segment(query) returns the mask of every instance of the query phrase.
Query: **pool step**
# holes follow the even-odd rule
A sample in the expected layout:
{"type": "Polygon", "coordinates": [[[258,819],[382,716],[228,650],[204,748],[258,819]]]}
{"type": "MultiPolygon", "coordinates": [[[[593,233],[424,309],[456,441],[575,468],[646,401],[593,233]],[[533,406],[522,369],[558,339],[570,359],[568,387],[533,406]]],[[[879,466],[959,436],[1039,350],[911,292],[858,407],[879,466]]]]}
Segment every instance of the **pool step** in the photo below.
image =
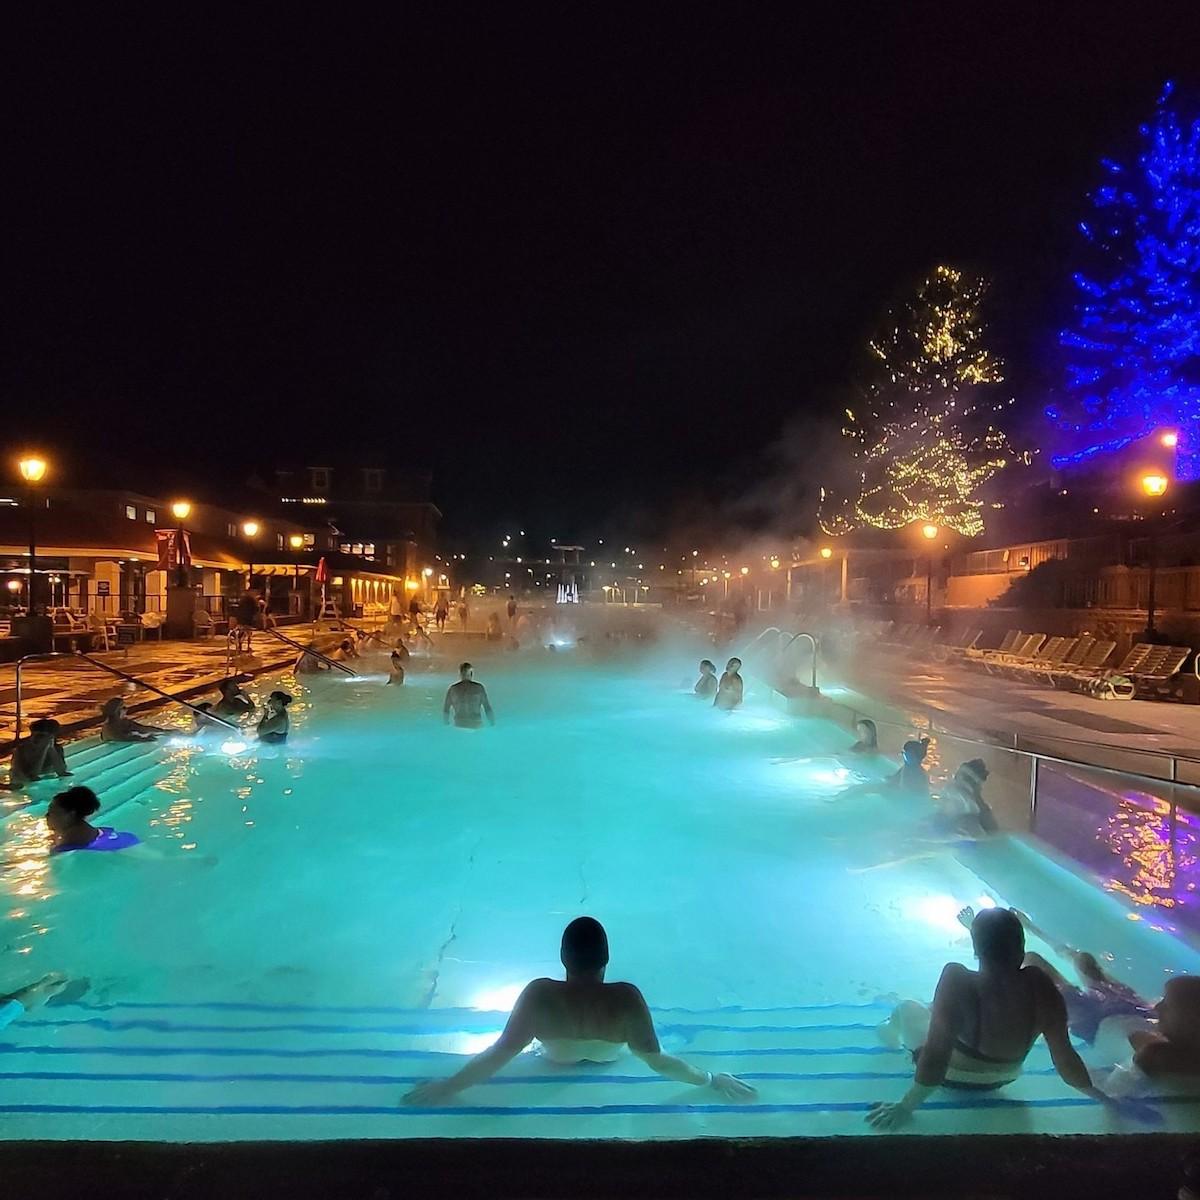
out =
{"type": "MultiPolygon", "coordinates": [[[[231,1001],[176,1005],[128,1002],[39,1008],[6,1030],[0,1043],[0,1127],[8,1138],[81,1136],[217,1140],[253,1137],[556,1136],[678,1137],[708,1135],[865,1133],[864,1115],[871,1103],[901,1096],[913,1072],[909,1055],[881,1046],[873,1028],[887,1010],[881,1005],[829,1005],[776,1009],[656,1010],[654,1016],[664,1048],[704,1069],[736,1073],[759,1089],[752,1105],[726,1103],[715,1091],[663,1081],[629,1054],[608,1065],[553,1066],[532,1052],[521,1056],[494,1079],[465,1093],[452,1108],[417,1109],[398,1106],[400,1097],[422,1078],[447,1076],[496,1038],[508,1014],[475,1010],[261,1004],[231,1001]]],[[[1107,1127],[1101,1109],[1059,1082],[1041,1045],[1030,1055],[1023,1077],[1000,1095],[938,1092],[913,1132],[1099,1131],[1107,1127]]],[[[1167,1110],[1171,1122],[1192,1105],[1171,1104],[1167,1110]]]]}

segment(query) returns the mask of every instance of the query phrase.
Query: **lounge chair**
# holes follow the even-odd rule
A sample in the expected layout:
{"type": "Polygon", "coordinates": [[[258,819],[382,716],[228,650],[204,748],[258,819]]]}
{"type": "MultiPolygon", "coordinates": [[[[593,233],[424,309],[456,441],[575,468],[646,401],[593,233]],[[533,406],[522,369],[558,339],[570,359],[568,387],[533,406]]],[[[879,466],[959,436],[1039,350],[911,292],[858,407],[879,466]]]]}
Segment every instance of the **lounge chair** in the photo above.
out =
{"type": "Polygon", "coordinates": [[[1136,664],[1126,671],[1121,671],[1101,678],[1093,692],[1101,699],[1133,700],[1138,694],[1158,695],[1167,690],[1166,686],[1177,675],[1192,652],[1190,647],[1163,646],[1140,644],[1139,648],[1144,646],[1147,651],[1136,664]]]}
{"type": "Polygon", "coordinates": [[[1068,671],[1082,665],[1096,640],[1093,634],[1086,633],[1076,637],[1056,661],[1030,665],[1025,672],[1027,677],[1037,680],[1044,680],[1047,685],[1054,686],[1055,674],[1061,671],[1068,671]]]}
{"type": "Polygon", "coordinates": [[[1045,639],[1030,653],[1019,656],[1014,655],[993,664],[991,669],[1012,678],[1020,678],[1022,672],[1042,664],[1050,664],[1058,662],[1075,640],[1057,635],[1045,639]]]}
{"type": "Polygon", "coordinates": [[[225,632],[229,623],[225,620],[216,620],[206,609],[197,609],[192,613],[193,633],[196,638],[207,638],[218,632],[225,632]]]}
{"type": "Polygon", "coordinates": [[[1067,636],[1057,636],[1049,639],[1032,659],[1026,662],[1014,664],[1009,668],[1009,673],[1015,678],[1028,681],[1037,679],[1061,665],[1072,652],[1081,639],[1067,636]]]}
{"type": "Polygon", "coordinates": [[[1106,665],[1116,646],[1115,640],[1094,640],[1078,662],[1070,664],[1065,663],[1051,673],[1051,681],[1055,687],[1073,687],[1077,690],[1087,690],[1091,682],[1106,672],[1106,665]]]}
{"type": "Polygon", "coordinates": [[[982,661],[984,668],[991,674],[1004,665],[1032,661],[1046,640],[1046,634],[1034,633],[1020,635],[1008,651],[985,652],[982,661]]]}
{"type": "Polygon", "coordinates": [[[964,651],[963,657],[968,660],[980,660],[989,654],[1001,654],[1009,652],[1017,640],[1025,635],[1020,630],[1012,629],[1007,632],[998,647],[990,648],[984,648],[973,646],[964,651]]]}

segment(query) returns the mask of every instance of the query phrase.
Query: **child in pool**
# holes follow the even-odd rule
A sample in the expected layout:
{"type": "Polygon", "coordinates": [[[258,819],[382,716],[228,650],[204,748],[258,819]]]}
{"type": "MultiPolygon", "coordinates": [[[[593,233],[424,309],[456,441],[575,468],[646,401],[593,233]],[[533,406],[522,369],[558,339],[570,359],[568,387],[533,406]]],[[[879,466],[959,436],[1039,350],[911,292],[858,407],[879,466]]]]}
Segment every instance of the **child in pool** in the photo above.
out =
{"type": "Polygon", "coordinates": [[[258,738],[261,742],[278,744],[286,741],[289,730],[289,718],[286,710],[292,701],[292,696],[280,690],[271,692],[266,703],[264,715],[257,725],[258,738]]]}
{"type": "Polygon", "coordinates": [[[109,827],[95,827],[87,819],[99,811],[100,803],[92,789],[82,786],[76,786],[54,796],[45,815],[47,825],[56,838],[50,852],[54,854],[80,850],[118,850],[139,844],[134,834],[119,832],[109,827]]]}

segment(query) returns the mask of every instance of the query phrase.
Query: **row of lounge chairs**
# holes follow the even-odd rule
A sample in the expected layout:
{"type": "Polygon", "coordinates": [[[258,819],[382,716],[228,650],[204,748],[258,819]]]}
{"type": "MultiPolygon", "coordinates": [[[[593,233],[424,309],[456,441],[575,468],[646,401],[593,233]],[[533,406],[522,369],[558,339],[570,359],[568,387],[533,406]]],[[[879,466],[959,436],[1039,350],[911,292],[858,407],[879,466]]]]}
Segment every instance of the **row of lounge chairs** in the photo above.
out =
{"type": "Polygon", "coordinates": [[[1083,692],[1104,699],[1129,699],[1170,694],[1172,682],[1193,652],[1189,647],[1136,643],[1117,664],[1110,663],[1117,644],[1086,633],[1078,636],[1056,636],[1009,629],[999,646],[993,649],[978,648],[983,629],[967,629],[952,638],[940,638],[940,628],[914,625],[884,626],[873,631],[878,641],[916,653],[930,652],[941,662],[960,662],[998,676],[1083,692]]]}

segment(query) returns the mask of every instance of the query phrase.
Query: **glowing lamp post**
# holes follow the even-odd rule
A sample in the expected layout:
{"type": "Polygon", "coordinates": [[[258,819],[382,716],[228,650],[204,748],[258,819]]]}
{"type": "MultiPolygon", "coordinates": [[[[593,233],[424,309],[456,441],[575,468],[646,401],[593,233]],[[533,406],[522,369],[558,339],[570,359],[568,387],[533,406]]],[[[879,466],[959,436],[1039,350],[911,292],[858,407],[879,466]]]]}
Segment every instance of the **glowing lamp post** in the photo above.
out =
{"type": "Polygon", "coordinates": [[[188,583],[188,570],[184,560],[184,542],[186,534],[185,523],[193,509],[191,503],[185,500],[177,500],[170,505],[170,511],[177,524],[176,533],[177,544],[176,549],[176,587],[186,587],[188,583]]]}
{"type": "MultiPolygon", "coordinates": [[[[1149,576],[1148,584],[1146,640],[1153,642],[1155,637],[1157,552],[1156,537],[1159,514],[1155,513],[1151,520],[1148,542],[1149,576]]],[[[1140,483],[1143,493],[1152,500],[1159,500],[1166,495],[1169,485],[1168,477],[1160,472],[1148,472],[1141,477],[1140,483]]]]}
{"type": "Polygon", "coordinates": [[[19,460],[18,467],[21,475],[27,486],[27,500],[29,524],[28,532],[29,542],[29,579],[27,595],[27,607],[30,617],[34,614],[38,595],[36,585],[36,563],[35,488],[44,478],[48,465],[46,460],[36,455],[28,455],[19,460]]]}
{"type": "MultiPolygon", "coordinates": [[[[253,519],[242,522],[241,531],[248,542],[252,543],[253,539],[258,535],[260,528],[259,523],[253,519]]],[[[251,543],[247,572],[247,591],[253,591],[253,546],[251,543]]]]}
{"type": "MultiPolygon", "coordinates": [[[[932,545],[927,554],[926,622],[928,626],[932,624],[932,545]]],[[[921,532],[923,537],[930,543],[940,535],[939,527],[931,523],[927,523],[922,526],[921,532]]]]}
{"type": "Polygon", "coordinates": [[[297,556],[294,565],[294,569],[292,589],[294,606],[296,610],[296,615],[300,616],[299,587],[299,553],[304,549],[305,541],[303,534],[294,533],[288,536],[289,547],[297,556]]]}

